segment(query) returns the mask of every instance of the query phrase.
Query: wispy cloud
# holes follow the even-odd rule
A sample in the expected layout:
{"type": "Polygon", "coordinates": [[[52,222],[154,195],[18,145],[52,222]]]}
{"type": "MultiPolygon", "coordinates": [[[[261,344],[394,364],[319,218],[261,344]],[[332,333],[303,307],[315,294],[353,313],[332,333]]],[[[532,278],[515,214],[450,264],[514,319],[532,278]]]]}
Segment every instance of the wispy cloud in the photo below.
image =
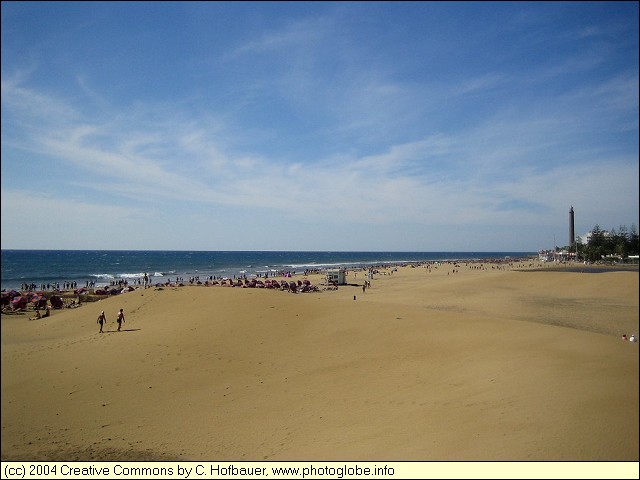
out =
{"type": "Polygon", "coordinates": [[[289,55],[300,51],[304,51],[311,47],[316,46],[326,40],[331,32],[331,22],[328,17],[319,17],[317,18],[304,18],[292,21],[287,24],[253,34],[241,44],[223,56],[224,60],[235,60],[241,57],[268,54],[274,54],[281,55],[285,53],[289,55]]]}
{"type": "MultiPolygon", "coordinates": [[[[205,129],[175,128],[169,121],[160,131],[157,123],[149,129],[132,127],[130,122],[110,122],[108,126],[87,124],[70,106],[21,88],[21,95],[29,98],[40,114],[31,121],[45,122],[29,148],[54,156],[73,169],[81,169],[100,178],[99,182],[85,182],[83,188],[93,190],[100,196],[109,194],[112,202],[121,197],[124,202],[148,206],[143,199],[152,199],[155,204],[178,201],[187,204],[204,203],[276,210],[287,216],[382,224],[419,218],[424,222],[453,223],[461,221],[471,224],[500,220],[506,222],[510,213],[517,212],[523,215],[551,210],[559,200],[557,192],[540,197],[540,190],[562,188],[558,181],[570,173],[575,184],[585,188],[602,176],[601,172],[562,165],[538,171],[522,162],[529,149],[535,155],[540,136],[533,134],[523,143],[520,131],[532,132],[535,126],[529,122],[511,129],[506,123],[454,136],[437,135],[414,141],[389,146],[386,150],[374,155],[333,157],[317,162],[285,162],[259,155],[245,156],[225,151],[205,129]],[[67,123],[51,121],[59,110],[66,112],[67,123]],[[512,167],[509,163],[517,154],[518,162],[512,167]]],[[[49,192],[61,202],[77,203],[67,199],[64,187],[60,192],[49,192]]],[[[616,162],[609,159],[610,168],[614,171],[616,162]]]]}

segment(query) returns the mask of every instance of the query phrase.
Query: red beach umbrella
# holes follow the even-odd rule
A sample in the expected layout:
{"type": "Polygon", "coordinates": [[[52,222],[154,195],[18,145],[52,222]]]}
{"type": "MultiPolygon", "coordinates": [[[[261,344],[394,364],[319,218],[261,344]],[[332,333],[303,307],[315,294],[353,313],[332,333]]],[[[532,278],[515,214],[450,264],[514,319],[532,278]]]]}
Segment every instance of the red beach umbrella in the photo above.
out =
{"type": "Polygon", "coordinates": [[[14,297],[11,303],[15,309],[22,309],[26,308],[28,301],[26,297],[18,296],[19,297],[14,297]]]}

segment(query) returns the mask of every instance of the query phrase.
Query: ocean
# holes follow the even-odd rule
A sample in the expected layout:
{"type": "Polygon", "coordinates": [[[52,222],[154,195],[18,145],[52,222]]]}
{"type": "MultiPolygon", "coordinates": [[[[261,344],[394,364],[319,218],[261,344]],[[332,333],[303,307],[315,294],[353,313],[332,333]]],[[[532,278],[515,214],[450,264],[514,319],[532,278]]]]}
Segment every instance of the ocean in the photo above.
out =
{"type": "Polygon", "coordinates": [[[153,284],[179,278],[185,281],[197,276],[203,281],[212,276],[216,278],[252,277],[280,272],[302,273],[306,270],[324,270],[330,268],[350,268],[389,264],[402,264],[414,262],[441,261],[495,260],[509,258],[516,259],[537,256],[536,252],[338,252],[284,251],[166,251],[62,250],[1,250],[1,290],[21,289],[23,284],[35,284],[38,290],[42,284],[59,284],[61,289],[65,282],[76,282],[78,288],[87,286],[87,282],[92,282],[96,287],[108,285],[112,282],[126,280],[131,283],[141,279],[145,273],[149,275],[153,284]]]}

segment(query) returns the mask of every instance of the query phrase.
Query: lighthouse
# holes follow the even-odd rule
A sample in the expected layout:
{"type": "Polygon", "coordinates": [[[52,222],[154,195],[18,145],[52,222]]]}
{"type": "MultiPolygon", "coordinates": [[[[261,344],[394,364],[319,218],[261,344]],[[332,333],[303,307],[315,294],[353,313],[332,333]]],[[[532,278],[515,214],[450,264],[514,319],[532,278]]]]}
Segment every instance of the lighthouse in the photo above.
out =
{"type": "Polygon", "coordinates": [[[571,207],[569,213],[569,247],[573,246],[575,242],[575,231],[574,214],[574,210],[572,206],[571,207]]]}

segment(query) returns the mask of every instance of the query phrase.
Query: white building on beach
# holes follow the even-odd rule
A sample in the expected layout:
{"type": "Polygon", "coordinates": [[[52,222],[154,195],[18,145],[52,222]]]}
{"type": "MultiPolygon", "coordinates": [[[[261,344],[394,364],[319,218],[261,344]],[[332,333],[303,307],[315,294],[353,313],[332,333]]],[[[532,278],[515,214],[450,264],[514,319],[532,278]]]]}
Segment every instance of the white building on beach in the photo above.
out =
{"type": "Polygon", "coordinates": [[[332,269],[326,271],[326,280],[327,284],[331,284],[344,285],[346,284],[346,271],[343,269],[332,269]]]}

